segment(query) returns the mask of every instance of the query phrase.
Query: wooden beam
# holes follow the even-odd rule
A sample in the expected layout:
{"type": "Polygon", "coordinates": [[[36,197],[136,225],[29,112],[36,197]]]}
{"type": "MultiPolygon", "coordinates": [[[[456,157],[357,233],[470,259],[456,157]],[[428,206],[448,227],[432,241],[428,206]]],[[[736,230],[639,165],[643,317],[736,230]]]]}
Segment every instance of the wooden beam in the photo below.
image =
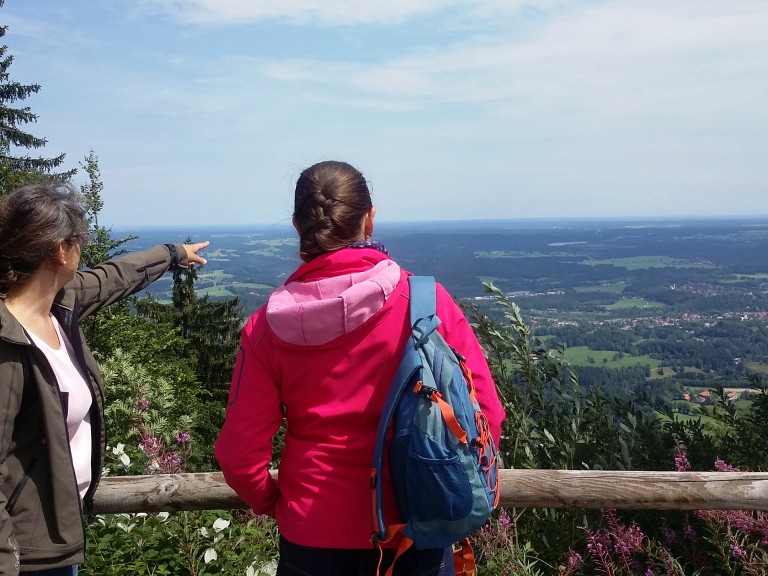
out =
{"type": "Polygon", "coordinates": [[[614,508],[619,509],[652,509],[675,510],[720,509],[768,510],[768,473],[714,472],[672,472],[560,470],[503,470],[501,476],[501,506],[508,508],[549,508],[572,507],[592,509],[614,508]]]}
{"type": "MultiPolygon", "coordinates": [[[[507,470],[500,472],[501,506],[507,508],[553,508],[572,507],[592,509],[608,508],[623,509],[656,509],[679,510],[714,509],[768,510],[768,473],[718,472],[652,472],[541,470],[507,470]]],[[[150,512],[212,509],[234,509],[247,507],[226,484],[221,473],[104,477],[96,493],[92,513],[150,512]]]]}

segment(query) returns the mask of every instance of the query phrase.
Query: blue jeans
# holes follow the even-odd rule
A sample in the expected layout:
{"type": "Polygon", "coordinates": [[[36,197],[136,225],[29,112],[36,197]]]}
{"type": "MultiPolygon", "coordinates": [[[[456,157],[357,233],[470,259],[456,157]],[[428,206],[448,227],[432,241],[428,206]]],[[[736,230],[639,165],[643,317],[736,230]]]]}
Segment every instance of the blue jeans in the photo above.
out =
{"type": "Polygon", "coordinates": [[[78,565],[74,565],[72,566],[62,567],[58,568],[34,571],[30,572],[22,572],[21,574],[24,576],[77,576],[78,572],[78,565]]]}
{"type": "MultiPolygon", "coordinates": [[[[294,544],[280,537],[280,556],[276,576],[375,576],[379,558],[379,551],[374,549],[332,549],[307,547],[294,544]]],[[[394,571],[394,576],[453,576],[452,552],[448,549],[418,550],[411,548],[397,560],[394,571]]],[[[390,565],[395,553],[395,549],[385,549],[381,570],[382,576],[390,565]]]]}

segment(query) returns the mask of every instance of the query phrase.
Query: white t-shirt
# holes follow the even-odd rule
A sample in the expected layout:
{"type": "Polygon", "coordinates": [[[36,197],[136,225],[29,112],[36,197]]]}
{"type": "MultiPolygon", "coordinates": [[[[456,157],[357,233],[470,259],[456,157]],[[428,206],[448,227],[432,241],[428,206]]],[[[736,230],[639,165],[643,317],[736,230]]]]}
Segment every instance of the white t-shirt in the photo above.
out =
{"type": "Polygon", "coordinates": [[[83,497],[89,488],[92,478],[91,468],[92,450],[92,442],[90,416],[92,401],[91,391],[77,366],[72,346],[55,317],[51,315],[51,319],[58,336],[60,345],[58,349],[52,348],[31,331],[27,330],[33,341],[47,358],[56,377],[59,388],[63,410],[66,415],[66,421],[72,458],[80,495],[83,497]]]}

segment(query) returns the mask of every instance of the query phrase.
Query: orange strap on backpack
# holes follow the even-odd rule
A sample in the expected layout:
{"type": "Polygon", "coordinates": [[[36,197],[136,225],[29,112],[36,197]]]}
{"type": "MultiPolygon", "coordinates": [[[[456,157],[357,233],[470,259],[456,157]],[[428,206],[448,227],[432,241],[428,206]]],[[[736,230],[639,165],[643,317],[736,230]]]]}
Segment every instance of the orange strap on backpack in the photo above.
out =
{"type": "Polygon", "coordinates": [[[425,388],[422,381],[419,381],[413,389],[414,393],[421,394],[423,390],[430,390],[428,397],[431,401],[437,404],[440,410],[446,425],[457,439],[464,444],[468,444],[468,437],[466,432],[461,426],[457,419],[453,410],[449,404],[445,401],[440,393],[436,390],[429,389],[425,388]]]}
{"type": "MultiPolygon", "coordinates": [[[[453,554],[454,576],[477,576],[476,565],[474,554],[469,537],[467,537],[453,545],[453,554]]],[[[394,559],[383,576],[393,576],[393,571],[397,560],[409,549],[413,546],[413,540],[407,537],[403,536],[397,548],[394,559]]],[[[402,524],[388,527],[385,543],[392,540],[396,535],[401,533],[405,526],[402,524]]],[[[381,542],[375,541],[379,551],[379,562],[377,567],[376,576],[381,576],[381,565],[383,558],[383,550],[381,546],[381,542]]]]}
{"type": "Polygon", "coordinates": [[[454,567],[455,576],[476,576],[476,566],[474,554],[469,538],[467,537],[454,545],[453,551],[454,567]]]}
{"type": "Polygon", "coordinates": [[[379,553],[379,560],[376,573],[376,576],[381,576],[381,566],[383,558],[383,549],[381,545],[391,542],[396,536],[401,535],[401,539],[396,550],[395,556],[391,564],[387,570],[384,576],[393,576],[393,572],[395,564],[402,554],[406,552],[413,544],[413,540],[403,535],[402,531],[406,528],[406,524],[388,525],[385,540],[379,540],[374,533],[372,536],[374,547],[378,549],[379,553]]]}

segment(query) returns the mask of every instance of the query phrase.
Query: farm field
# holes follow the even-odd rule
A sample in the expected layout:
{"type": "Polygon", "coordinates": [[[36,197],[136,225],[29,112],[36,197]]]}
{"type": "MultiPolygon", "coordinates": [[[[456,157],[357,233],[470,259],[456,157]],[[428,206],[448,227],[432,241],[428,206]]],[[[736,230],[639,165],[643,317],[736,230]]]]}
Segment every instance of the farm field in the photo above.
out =
{"type": "MultiPolygon", "coordinates": [[[[768,372],[768,261],[768,219],[605,220],[577,221],[554,220],[408,223],[377,222],[376,237],[399,264],[414,273],[434,275],[457,299],[475,305],[492,317],[500,319],[499,312],[485,292],[483,282],[490,282],[508,294],[538,335],[553,346],[564,344],[568,361],[576,367],[583,384],[622,382],[622,393],[648,386],[667,388],[670,399],[683,387],[740,387],[747,372],[768,372]]],[[[239,297],[245,316],[253,312],[299,263],[295,232],[288,224],[280,226],[229,229],[125,230],[140,237],[127,245],[135,250],[172,238],[209,239],[208,265],[198,270],[198,292],[214,299],[239,297]]],[[[167,276],[149,287],[155,299],[170,300],[171,279],[167,276]]]]}

